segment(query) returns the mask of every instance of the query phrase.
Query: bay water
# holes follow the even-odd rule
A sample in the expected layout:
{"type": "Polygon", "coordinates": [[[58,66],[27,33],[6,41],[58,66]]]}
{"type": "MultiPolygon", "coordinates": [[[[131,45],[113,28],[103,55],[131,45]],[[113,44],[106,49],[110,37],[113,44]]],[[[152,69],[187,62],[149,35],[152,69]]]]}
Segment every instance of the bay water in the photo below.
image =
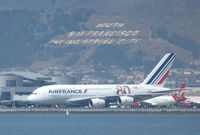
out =
{"type": "Polygon", "coordinates": [[[59,114],[0,114],[0,135],[200,135],[200,115],[196,114],[161,114],[160,115],[154,114],[93,114],[73,114],[69,115],[59,114]]]}

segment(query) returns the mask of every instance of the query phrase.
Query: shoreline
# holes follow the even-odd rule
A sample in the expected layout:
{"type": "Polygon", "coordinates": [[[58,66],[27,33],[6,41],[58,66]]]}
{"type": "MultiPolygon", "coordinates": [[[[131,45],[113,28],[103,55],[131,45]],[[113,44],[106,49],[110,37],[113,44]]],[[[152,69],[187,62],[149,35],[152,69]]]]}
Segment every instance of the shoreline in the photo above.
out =
{"type": "Polygon", "coordinates": [[[200,114],[200,112],[68,112],[68,114],[65,113],[67,112],[55,112],[51,111],[53,112],[47,111],[49,112],[0,112],[0,116],[2,114],[63,114],[67,115],[76,114],[142,114],[140,115],[148,114],[146,115],[150,114],[154,115],[155,113],[155,115],[160,114],[166,115],[167,114],[200,114]]]}
{"type": "Polygon", "coordinates": [[[113,109],[109,108],[0,108],[0,114],[64,114],[68,115],[73,114],[200,114],[200,109],[196,108],[117,108],[113,109]]]}

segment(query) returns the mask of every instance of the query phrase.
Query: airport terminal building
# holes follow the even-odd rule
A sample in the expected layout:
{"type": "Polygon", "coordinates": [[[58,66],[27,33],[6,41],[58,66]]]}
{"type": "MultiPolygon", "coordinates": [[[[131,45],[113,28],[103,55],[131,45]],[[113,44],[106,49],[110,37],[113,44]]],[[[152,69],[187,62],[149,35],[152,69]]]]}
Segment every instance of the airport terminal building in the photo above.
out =
{"type": "Polygon", "coordinates": [[[34,90],[39,87],[47,85],[56,84],[76,84],[76,80],[75,78],[71,78],[60,76],[44,76],[36,73],[30,72],[12,71],[8,72],[0,72],[0,100],[22,100],[27,97],[27,95],[31,94],[33,90],[34,90]]]}

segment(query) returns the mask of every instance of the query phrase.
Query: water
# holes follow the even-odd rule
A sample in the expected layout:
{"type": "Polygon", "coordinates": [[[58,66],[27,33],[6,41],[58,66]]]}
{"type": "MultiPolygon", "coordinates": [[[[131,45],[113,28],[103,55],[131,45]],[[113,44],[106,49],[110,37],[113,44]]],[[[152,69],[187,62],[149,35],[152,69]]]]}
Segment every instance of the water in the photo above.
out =
{"type": "Polygon", "coordinates": [[[45,114],[37,115],[17,114],[13,115],[10,114],[6,115],[0,115],[0,135],[200,135],[200,115],[182,115],[178,114],[174,115],[151,115],[121,114],[82,114],[78,115],[72,114],[68,116],[59,114],[45,114]]]}

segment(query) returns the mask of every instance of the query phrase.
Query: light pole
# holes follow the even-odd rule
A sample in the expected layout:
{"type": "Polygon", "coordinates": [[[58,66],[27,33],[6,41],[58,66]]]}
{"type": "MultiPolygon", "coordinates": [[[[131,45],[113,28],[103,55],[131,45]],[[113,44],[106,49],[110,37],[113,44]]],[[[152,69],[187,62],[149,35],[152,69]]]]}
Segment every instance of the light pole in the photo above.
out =
{"type": "Polygon", "coordinates": [[[14,99],[15,93],[15,88],[11,88],[12,92],[12,96],[13,106],[15,109],[15,103],[14,99]]]}

